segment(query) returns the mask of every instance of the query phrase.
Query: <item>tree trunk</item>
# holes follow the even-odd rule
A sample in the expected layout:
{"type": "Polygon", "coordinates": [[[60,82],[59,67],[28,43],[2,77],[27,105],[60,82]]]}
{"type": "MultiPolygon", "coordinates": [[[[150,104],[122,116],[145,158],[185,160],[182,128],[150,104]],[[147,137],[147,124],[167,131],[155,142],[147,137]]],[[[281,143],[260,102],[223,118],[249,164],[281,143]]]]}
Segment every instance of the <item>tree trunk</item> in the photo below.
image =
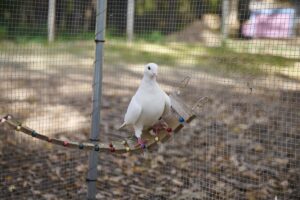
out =
{"type": "Polygon", "coordinates": [[[229,22],[228,18],[229,14],[229,0],[223,0],[222,5],[222,37],[223,43],[228,37],[229,22]]]}
{"type": "Polygon", "coordinates": [[[84,21],[83,28],[85,32],[89,31],[90,30],[91,20],[92,15],[93,11],[92,1],[88,1],[86,7],[85,6],[84,17],[84,21]]]}
{"type": "Polygon", "coordinates": [[[242,27],[245,21],[249,20],[250,16],[250,8],[249,10],[250,2],[252,0],[239,0],[238,9],[239,28],[238,35],[239,38],[243,38],[242,29],[244,27],[242,27]]]}
{"type": "Polygon", "coordinates": [[[238,12],[238,4],[239,0],[231,0],[230,3],[229,20],[230,24],[229,22],[230,28],[229,33],[234,36],[236,36],[238,32],[239,27],[238,12]]]}
{"type": "Polygon", "coordinates": [[[222,9],[222,31],[223,39],[229,38],[228,37],[228,35],[237,35],[238,29],[239,29],[238,12],[238,0],[223,0],[222,9]]]}

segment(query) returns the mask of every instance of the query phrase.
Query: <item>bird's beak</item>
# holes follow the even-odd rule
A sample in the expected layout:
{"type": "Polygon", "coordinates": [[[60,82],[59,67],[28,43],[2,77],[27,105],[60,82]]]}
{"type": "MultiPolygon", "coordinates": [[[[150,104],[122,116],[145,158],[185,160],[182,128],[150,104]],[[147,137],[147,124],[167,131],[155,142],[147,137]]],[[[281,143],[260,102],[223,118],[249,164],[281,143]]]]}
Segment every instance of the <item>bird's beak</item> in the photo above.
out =
{"type": "Polygon", "coordinates": [[[157,77],[157,73],[153,73],[152,76],[153,77],[157,78],[155,77],[157,77]]]}

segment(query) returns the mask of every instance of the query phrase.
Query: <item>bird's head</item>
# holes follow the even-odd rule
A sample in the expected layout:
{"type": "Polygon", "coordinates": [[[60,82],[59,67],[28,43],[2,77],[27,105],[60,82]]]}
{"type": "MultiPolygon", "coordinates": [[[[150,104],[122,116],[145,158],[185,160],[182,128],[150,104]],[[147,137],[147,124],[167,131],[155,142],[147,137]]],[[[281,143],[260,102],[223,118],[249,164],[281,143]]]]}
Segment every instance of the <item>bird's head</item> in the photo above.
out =
{"type": "Polygon", "coordinates": [[[144,72],[144,76],[146,76],[152,79],[156,78],[157,77],[158,69],[158,65],[154,63],[149,63],[145,65],[144,72]]]}

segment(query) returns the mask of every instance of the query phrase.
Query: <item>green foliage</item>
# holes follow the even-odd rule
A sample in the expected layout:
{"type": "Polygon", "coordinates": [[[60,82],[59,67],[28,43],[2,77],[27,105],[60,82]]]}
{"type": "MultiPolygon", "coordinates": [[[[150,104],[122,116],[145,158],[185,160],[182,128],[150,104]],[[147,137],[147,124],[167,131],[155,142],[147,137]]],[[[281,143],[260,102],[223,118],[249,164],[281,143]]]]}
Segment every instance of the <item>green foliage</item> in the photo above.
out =
{"type": "Polygon", "coordinates": [[[148,34],[142,34],[137,36],[138,41],[139,40],[142,40],[150,42],[163,42],[165,37],[161,32],[157,31],[154,31],[148,34]]]}
{"type": "Polygon", "coordinates": [[[145,1],[136,1],[136,7],[135,5],[136,14],[137,16],[141,16],[145,14],[143,13],[149,12],[153,12],[156,8],[154,1],[155,0],[149,0],[145,1]]]}
{"type": "Polygon", "coordinates": [[[209,12],[213,13],[217,13],[220,9],[221,8],[222,0],[209,0],[209,12]]]}
{"type": "Polygon", "coordinates": [[[0,40],[5,38],[7,34],[7,28],[5,27],[1,27],[0,25],[0,40]]]}
{"type": "Polygon", "coordinates": [[[55,40],[60,41],[64,41],[81,40],[93,40],[95,37],[95,33],[93,32],[82,32],[75,34],[71,35],[67,32],[63,32],[57,35],[57,39],[55,40]]]}
{"type": "MultiPolygon", "coordinates": [[[[137,0],[135,7],[136,12],[134,22],[136,28],[135,32],[138,38],[143,38],[149,41],[157,41],[159,42],[163,40],[163,35],[169,34],[180,30],[193,21],[201,17],[208,10],[215,12],[221,1],[222,0],[164,0],[137,0]]],[[[2,0],[0,3],[0,39],[22,40],[26,38],[30,39],[47,37],[48,0],[41,0],[37,3],[32,0],[2,0]]],[[[94,31],[95,27],[95,20],[96,10],[92,0],[66,0],[64,1],[57,1],[56,6],[56,36],[63,38],[82,38],[78,35],[85,37],[83,32],[87,32],[94,31]],[[86,17],[86,13],[91,13],[90,17],[86,17]]],[[[126,22],[127,1],[113,0],[108,0],[107,28],[111,31],[111,35],[120,36],[125,36],[126,22]]]]}

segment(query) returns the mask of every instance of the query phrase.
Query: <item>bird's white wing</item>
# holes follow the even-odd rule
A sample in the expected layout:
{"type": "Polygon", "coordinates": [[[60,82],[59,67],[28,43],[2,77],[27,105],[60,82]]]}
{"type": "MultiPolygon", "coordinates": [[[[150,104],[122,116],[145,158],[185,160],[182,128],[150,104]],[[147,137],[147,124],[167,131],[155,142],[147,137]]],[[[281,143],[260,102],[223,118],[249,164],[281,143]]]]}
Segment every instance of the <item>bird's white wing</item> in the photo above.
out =
{"type": "Polygon", "coordinates": [[[171,101],[169,96],[164,92],[165,98],[165,108],[164,106],[163,116],[167,115],[170,111],[171,109],[171,101]]]}
{"type": "Polygon", "coordinates": [[[142,109],[141,105],[137,102],[135,96],[133,96],[129,105],[127,111],[125,115],[124,123],[129,124],[135,124],[136,122],[139,118],[141,114],[142,110],[142,109]]]}

